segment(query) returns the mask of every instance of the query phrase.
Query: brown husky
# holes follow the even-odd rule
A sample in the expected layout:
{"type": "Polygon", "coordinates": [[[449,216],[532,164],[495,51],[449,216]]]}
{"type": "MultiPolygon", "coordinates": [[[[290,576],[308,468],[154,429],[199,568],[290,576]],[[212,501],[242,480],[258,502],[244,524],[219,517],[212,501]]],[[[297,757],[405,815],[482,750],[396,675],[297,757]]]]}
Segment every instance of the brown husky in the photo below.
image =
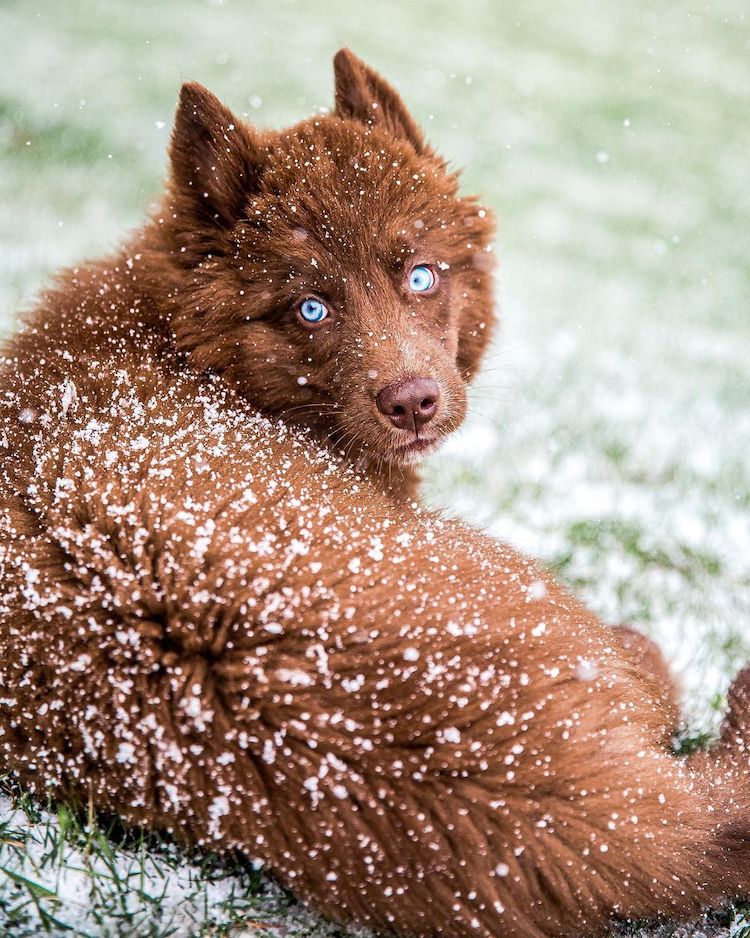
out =
{"type": "Polygon", "coordinates": [[[632,633],[608,629],[527,558],[462,524],[441,520],[410,505],[412,463],[462,420],[466,381],[479,362],[491,324],[489,216],[456,192],[456,180],[424,140],[395,91],[346,50],[336,57],[336,111],[280,132],[256,132],[196,84],[183,87],[171,148],[172,172],[162,209],[116,256],[64,272],[5,350],[0,435],[0,745],[4,766],[40,796],[76,797],[189,842],[259,857],[292,890],[335,920],[364,922],[382,933],[418,936],[571,936],[601,934],[615,918],[689,917],[728,895],[750,894],[750,675],[736,681],[722,738],[713,751],[685,760],[668,746],[677,718],[671,679],[655,647],[632,633]]]}

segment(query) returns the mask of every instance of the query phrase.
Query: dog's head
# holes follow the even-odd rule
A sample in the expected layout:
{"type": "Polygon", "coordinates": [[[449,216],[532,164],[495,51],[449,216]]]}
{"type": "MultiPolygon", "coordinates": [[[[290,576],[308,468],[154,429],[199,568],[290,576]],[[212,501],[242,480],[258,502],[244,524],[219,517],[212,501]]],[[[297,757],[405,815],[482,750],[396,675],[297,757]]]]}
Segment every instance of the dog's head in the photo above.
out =
{"type": "Polygon", "coordinates": [[[346,49],[335,56],[336,106],[332,114],[309,119],[281,132],[258,132],[240,121],[204,88],[191,82],[182,88],[171,145],[171,176],[166,210],[157,221],[168,234],[174,276],[169,279],[174,309],[172,328],[178,345],[200,370],[220,373],[263,411],[314,426],[354,457],[401,464],[413,462],[462,422],[466,408],[466,386],[487,344],[492,324],[492,219],[472,198],[459,197],[457,178],[428,145],[394,89],[346,49]]]}

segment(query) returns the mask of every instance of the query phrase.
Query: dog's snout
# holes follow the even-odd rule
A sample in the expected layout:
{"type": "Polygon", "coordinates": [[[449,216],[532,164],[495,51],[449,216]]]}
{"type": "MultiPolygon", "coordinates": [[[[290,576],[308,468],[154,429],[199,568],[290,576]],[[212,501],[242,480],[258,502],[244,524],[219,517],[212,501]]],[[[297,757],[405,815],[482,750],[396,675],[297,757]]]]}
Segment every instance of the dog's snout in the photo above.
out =
{"type": "Polygon", "coordinates": [[[379,411],[390,420],[395,427],[412,431],[416,433],[437,414],[440,389],[435,379],[424,377],[417,377],[406,379],[387,385],[376,395],[376,404],[379,411]]]}

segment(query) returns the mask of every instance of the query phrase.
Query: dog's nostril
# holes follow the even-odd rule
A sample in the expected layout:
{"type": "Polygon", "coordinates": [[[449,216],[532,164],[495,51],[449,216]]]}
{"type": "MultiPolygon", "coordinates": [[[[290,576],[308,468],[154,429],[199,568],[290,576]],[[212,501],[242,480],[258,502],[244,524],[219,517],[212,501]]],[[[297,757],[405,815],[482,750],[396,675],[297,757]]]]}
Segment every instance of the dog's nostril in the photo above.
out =
{"type": "Polygon", "coordinates": [[[376,403],[379,411],[390,419],[393,425],[400,429],[410,430],[416,432],[437,414],[440,391],[437,383],[433,378],[420,377],[406,379],[386,386],[376,395],[376,403]]]}

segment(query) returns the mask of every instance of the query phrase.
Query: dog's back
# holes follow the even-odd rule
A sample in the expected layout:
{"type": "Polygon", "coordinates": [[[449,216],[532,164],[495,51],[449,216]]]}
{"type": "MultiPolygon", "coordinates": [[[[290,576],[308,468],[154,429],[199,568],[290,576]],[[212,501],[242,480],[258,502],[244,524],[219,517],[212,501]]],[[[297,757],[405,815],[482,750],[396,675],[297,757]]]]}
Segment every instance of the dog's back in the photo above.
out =
{"type": "Polygon", "coordinates": [[[399,507],[309,439],[261,417],[215,382],[168,373],[160,361],[146,353],[103,362],[94,403],[85,381],[52,418],[34,427],[17,422],[13,433],[32,435],[33,483],[3,511],[0,676],[9,698],[1,712],[3,756],[17,778],[43,796],[47,790],[87,800],[132,822],[169,830],[181,839],[259,856],[294,890],[333,917],[414,935],[553,935],[597,932],[612,915],[687,914],[747,884],[734,816],[712,802],[706,785],[664,747],[666,713],[649,684],[603,626],[529,561],[502,545],[458,524],[399,507]]]}

